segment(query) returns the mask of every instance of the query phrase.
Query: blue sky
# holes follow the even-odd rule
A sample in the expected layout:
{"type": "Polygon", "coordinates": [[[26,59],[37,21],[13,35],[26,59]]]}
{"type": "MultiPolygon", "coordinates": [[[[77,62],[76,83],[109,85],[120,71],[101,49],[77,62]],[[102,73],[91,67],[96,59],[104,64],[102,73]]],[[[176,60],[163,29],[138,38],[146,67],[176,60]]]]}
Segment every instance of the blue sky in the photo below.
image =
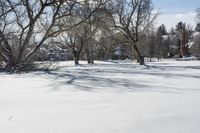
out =
{"type": "Polygon", "coordinates": [[[189,11],[193,11],[197,8],[200,7],[200,0],[152,0],[154,4],[155,9],[156,8],[160,8],[164,10],[171,11],[184,12],[189,11]]]}
{"type": "Polygon", "coordinates": [[[196,23],[195,18],[196,14],[195,13],[195,9],[200,8],[200,0],[152,0],[152,1],[154,5],[155,10],[158,10],[158,8],[161,12],[157,20],[157,25],[163,24],[162,23],[166,25],[169,30],[171,27],[175,27],[176,24],[180,21],[182,21],[194,27],[195,27],[196,23]]]}

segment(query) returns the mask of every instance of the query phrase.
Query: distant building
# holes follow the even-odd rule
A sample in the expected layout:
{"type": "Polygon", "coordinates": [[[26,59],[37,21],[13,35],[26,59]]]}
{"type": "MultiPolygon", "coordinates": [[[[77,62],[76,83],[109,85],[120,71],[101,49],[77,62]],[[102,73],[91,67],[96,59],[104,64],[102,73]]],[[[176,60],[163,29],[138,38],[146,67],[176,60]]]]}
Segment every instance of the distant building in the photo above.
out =
{"type": "Polygon", "coordinates": [[[130,51],[130,49],[128,49],[128,45],[126,44],[119,44],[119,45],[115,47],[114,51],[114,55],[113,59],[118,60],[123,60],[129,58],[130,56],[128,51],[130,51]]]}
{"type": "Polygon", "coordinates": [[[33,60],[38,61],[63,61],[70,60],[72,56],[71,55],[69,51],[61,48],[55,45],[54,46],[50,46],[46,45],[46,48],[44,44],[44,47],[42,47],[36,52],[32,58],[33,60]]]}
{"type": "Polygon", "coordinates": [[[55,61],[64,61],[69,60],[70,55],[68,51],[67,50],[59,49],[50,49],[48,53],[48,60],[55,61]]]}

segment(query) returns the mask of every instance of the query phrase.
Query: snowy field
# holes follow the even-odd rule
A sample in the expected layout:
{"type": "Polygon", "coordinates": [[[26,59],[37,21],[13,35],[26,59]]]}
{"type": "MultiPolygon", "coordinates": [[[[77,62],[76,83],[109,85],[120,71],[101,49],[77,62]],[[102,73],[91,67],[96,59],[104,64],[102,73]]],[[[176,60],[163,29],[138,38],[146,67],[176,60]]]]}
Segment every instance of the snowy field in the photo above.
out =
{"type": "Polygon", "coordinates": [[[0,133],[200,133],[200,62],[196,61],[167,61],[149,64],[157,67],[152,67],[148,69],[144,66],[140,66],[135,63],[123,62],[107,62],[97,62],[93,65],[88,65],[83,62],[80,62],[84,65],[76,66],[71,65],[72,62],[67,62],[59,63],[60,69],[56,71],[48,72],[37,72],[25,74],[17,74],[11,75],[0,73],[0,133]]]}

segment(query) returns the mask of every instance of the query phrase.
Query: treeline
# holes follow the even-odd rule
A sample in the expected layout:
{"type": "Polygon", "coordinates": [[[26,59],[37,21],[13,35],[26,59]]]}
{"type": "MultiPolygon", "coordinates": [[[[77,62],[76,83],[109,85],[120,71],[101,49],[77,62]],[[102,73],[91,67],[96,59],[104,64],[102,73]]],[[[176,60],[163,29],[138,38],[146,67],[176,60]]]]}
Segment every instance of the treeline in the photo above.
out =
{"type": "MultiPolygon", "coordinates": [[[[133,59],[137,59],[140,64],[143,65],[144,61],[143,57],[146,56],[151,58],[155,57],[160,58],[166,58],[177,53],[173,51],[175,47],[174,44],[180,41],[179,47],[182,48],[188,43],[191,38],[192,30],[183,23],[179,23],[176,29],[172,30],[168,34],[164,25],[161,26],[157,29],[154,28],[154,21],[158,14],[156,13],[152,13],[153,8],[151,0],[79,0],[0,0],[0,60],[2,65],[7,68],[11,68],[19,64],[24,64],[33,62],[39,60],[47,60],[54,57],[59,53],[63,58],[65,51],[70,59],[74,59],[75,64],[79,64],[79,59],[87,59],[88,63],[93,63],[95,59],[101,60],[112,59],[123,59],[128,58],[133,59]]],[[[180,55],[185,56],[185,50],[179,49],[180,55]]]]}

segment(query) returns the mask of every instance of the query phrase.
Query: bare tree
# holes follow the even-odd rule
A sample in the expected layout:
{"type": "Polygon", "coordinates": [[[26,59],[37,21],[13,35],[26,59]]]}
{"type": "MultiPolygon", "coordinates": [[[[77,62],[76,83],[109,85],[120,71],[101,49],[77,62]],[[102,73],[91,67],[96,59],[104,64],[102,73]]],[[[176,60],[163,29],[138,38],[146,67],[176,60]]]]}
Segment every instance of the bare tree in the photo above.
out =
{"type": "Polygon", "coordinates": [[[84,17],[79,14],[79,19],[76,19],[76,21],[73,21],[72,16],[78,14],[80,8],[84,6],[81,0],[37,0],[33,1],[29,0],[2,0],[0,3],[1,8],[0,17],[1,21],[0,28],[0,37],[1,43],[0,47],[1,55],[8,66],[14,66],[17,64],[27,62],[34,53],[39,50],[40,47],[51,38],[55,37],[64,32],[66,32],[82,23],[88,19],[96,10],[107,2],[101,2],[90,12],[84,17]]]}
{"type": "MultiPolygon", "coordinates": [[[[110,1],[112,0],[105,0],[106,4],[105,4],[97,11],[86,21],[85,20],[84,27],[87,29],[85,35],[86,33],[86,45],[85,43],[84,47],[86,54],[88,62],[89,63],[94,63],[94,57],[97,51],[97,45],[102,45],[99,42],[100,38],[104,35],[102,35],[104,30],[108,28],[107,27],[106,23],[108,22],[107,18],[108,18],[106,11],[110,1]]],[[[85,10],[87,15],[87,12],[91,12],[91,11],[100,1],[97,2],[93,5],[89,4],[89,0],[85,0],[85,4],[86,6],[85,10]]]]}
{"type": "MultiPolygon", "coordinates": [[[[84,43],[84,47],[85,53],[89,64],[90,63],[94,63],[94,55],[95,39],[95,35],[98,30],[98,28],[95,24],[98,22],[96,21],[98,17],[95,15],[101,10],[99,10],[97,11],[91,15],[91,16],[88,20],[83,23],[82,24],[80,29],[81,29],[83,33],[80,32],[82,39],[84,43]]],[[[82,9],[81,11],[83,16],[87,17],[86,16],[96,7],[97,4],[98,6],[98,2],[96,3],[91,4],[90,0],[84,0],[84,5],[85,5],[82,9]]]]}
{"type": "Polygon", "coordinates": [[[156,57],[156,53],[158,52],[157,46],[158,42],[157,44],[157,38],[156,34],[154,30],[154,27],[152,27],[152,28],[148,30],[148,32],[144,35],[142,40],[144,40],[141,42],[144,42],[142,52],[147,54],[145,56],[149,57],[150,59],[150,63],[152,60],[152,58],[156,57]]]}
{"type": "Polygon", "coordinates": [[[15,66],[16,64],[26,62],[30,56],[34,54],[47,39],[56,35],[62,32],[56,28],[59,24],[60,18],[71,15],[71,11],[75,5],[76,1],[73,2],[65,0],[61,0],[57,1],[53,0],[37,0],[33,1],[27,0],[19,0],[15,1],[11,0],[7,0],[3,3],[7,6],[1,6],[1,10],[4,11],[1,15],[1,17],[4,21],[1,24],[0,30],[1,44],[2,55],[5,57],[5,62],[7,62],[7,66],[15,66]],[[14,42],[10,42],[11,38],[16,40],[14,42]],[[10,6],[10,10],[6,10],[4,9],[10,6]]]}
{"type": "Polygon", "coordinates": [[[70,31],[63,32],[63,33],[59,42],[64,45],[72,51],[74,57],[75,63],[76,64],[78,64],[79,57],[83,48],[85,49],[86,54],[88,61],[88,63],[93,63],[94,57],[94,50],[95,46],[96,32],[97,32],[99,28],[97,25],[97,18],[99,18],[98,14],[106,4],[109,0],[103,0],[105,1],[99,0],[100,1],[83,0],[79,6],[80,6],[79,10],[75,10],[73,13],[73,16],[69,19],[63,19],[64,24],[58,28],[64,29],[69,26],[66,25],[66,21],[67,23],[67,24],[74,25],[73,23],[77,21],[82,23],[80,23],[70,31]],[[70,38],[73,38],[74,42],[70,41],[70,38]]]}
{"type": "Polygon", "coordinates": [[[151,24],[156,17],[156,15],[152,17],[151,13],[152,9],[152,5],[151,0],[115,0],[117,1],[113,1],[113,11],[111,14],[112,21],[114,30],[116,30],[122,34],[126,39],[127,43],[128,43],[132,46],[135,51],[137,55],[137,57],[141,65],[145,64],[144,63],[141,53],[137,45],[137,44],[139,40],[140,36],[142,36],[151,24]]]}
{"type": "MultiPolygon", "coordinates": [[[[84,40],[82,36],[76,31],[78,29],[74,29],[74,30],[67,33],[64,33],[58,37],[57,36],[56,43],[58,43],[60,46],[61,47],[70,51],[73,56],[75,64],[76,65],[80,64],[79,63],[80,55],[82,51],[84,44],[84,40]]],[[[55,43],[55,40],[54,41],[55,43]]]]}

